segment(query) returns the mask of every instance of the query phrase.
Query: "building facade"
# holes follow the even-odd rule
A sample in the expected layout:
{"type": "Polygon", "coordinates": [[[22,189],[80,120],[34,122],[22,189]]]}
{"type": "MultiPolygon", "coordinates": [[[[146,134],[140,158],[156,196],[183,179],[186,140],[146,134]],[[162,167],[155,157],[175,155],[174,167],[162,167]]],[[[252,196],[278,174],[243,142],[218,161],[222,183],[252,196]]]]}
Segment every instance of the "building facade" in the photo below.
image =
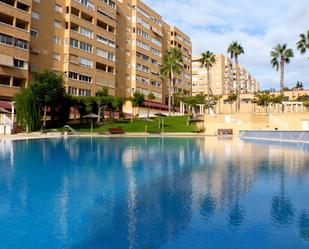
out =
{"type": "MultiPolygon", "coordinates": [[[[221,95],[228,94],[237,90],[236,74],[236,67],[232,60],[222,54],[215,54],[216,62],[214,66],[210,70],[210,88],[213,94],[217,95],[221,95]]],[[[195,95],[199,93],[203,93],[207,94],[208,92],[207,72],[206,68],[201,67],[200,56],[195,56],[192,60],[192,94],[195,95]]],[[[238,70],[239,81],[241,89],[241,93],[254,93],[259,91],[260,87],[259,82],[253,77],[250,74],[244,67],[240,66],[239,65],[238,70]]]]}
{"type": "Polygon", "coordinates": [[[182,50],[184,56],[183,73],[175,79],[175,89],[191,94],[191,39],[178,29],[165,23],[160,15],[139,0],[31,0],[0,0],[0,99],[11,100],[15,93],[20,89],[28,86],[33,71],[51,69],[64,75],[68,93],[79,96],[88,96],[93,95],[104,87],[108,88],[110,95],[129,97],[136,91],[146,94],[152,92],[156,97],[155,102],[166,103],[167,87],[167,80],[161,78],[158,72],[165,53],[170,47],[177,46],[182,50]]]}

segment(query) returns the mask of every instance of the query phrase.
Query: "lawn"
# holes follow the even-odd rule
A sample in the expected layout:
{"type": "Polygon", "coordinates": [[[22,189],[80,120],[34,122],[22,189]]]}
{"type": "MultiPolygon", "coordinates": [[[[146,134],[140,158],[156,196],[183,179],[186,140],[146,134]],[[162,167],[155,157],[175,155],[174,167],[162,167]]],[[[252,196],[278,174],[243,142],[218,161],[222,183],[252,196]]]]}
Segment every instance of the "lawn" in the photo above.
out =
{"type": "MultiPolygon", "coordinates": [[[[122,128],[126,132],[145,132],[146,121],[142,119],[134,119],[132,124],[130,120],[116,121],[107,121],[106,124],[103,120],[103,124],[99,126],[94,125],[93,132],[107,132],[109,128],[122,128]]],[[[197,125],[193,124],[187,126],[187,122],[188,116],[175,116],[173,117],[164,117],[164,132],[194,132],[198,131],[197,125]]],[[[159,122],[160,118],[151,118],[152,121],[147,121],[148,132],[161,132],[161,129],[159,127],[159,122]]],[[[72,128],[78,132],[90,132],[90,122],[87,123],[71,125],[72,128]]]]}

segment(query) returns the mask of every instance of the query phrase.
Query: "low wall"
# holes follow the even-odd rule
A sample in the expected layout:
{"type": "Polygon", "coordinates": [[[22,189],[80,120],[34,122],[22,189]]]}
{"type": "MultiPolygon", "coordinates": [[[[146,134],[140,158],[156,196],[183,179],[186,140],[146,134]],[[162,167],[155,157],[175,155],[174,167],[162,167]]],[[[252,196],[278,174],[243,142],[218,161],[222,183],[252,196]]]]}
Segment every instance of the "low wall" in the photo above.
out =
{"type": "Polygon", "coordinates": [[[240,138],[255,139],[263,140],[276,141],[299,142],[302,143],[309,143],[309,131],[271,131],[251,130],[243,130],[241,131],[240,132],[240,138]]]}

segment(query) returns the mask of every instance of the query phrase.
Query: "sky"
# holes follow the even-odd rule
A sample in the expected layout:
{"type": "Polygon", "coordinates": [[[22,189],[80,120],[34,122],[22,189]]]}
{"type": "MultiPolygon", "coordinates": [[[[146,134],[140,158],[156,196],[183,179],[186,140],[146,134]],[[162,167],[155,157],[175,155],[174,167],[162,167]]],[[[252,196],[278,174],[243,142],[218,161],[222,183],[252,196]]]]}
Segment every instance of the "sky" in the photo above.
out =
{"type": "Polygon", "coordinates": [[[300,55],[295,45],[299,39],[299,35],[306,32],[309,28],[309,0],[144,0],[145,3],[161,15],[165,22],[178,27],[191,37],[193,45],[193,55],[198,55],[207,50],[217,53],[222,53],[227,55],[226,51],[229,44],[233,41],[237,41],[242,44],[245,50],[245,54],[240,56],[240,65],[244,66],[260,83],[262,89],[268,89],[272,88],[279,89],[280,74],[273,69],[270,63],[270,51],[279,43],[287,43],[288,47],[293,48],[295,56],[290,64],[286,66],[285,81],[287,87],[294,87],[297,81],[302,81],[306,89],[309,89],[309,51],[304,55],[300,55]]]}

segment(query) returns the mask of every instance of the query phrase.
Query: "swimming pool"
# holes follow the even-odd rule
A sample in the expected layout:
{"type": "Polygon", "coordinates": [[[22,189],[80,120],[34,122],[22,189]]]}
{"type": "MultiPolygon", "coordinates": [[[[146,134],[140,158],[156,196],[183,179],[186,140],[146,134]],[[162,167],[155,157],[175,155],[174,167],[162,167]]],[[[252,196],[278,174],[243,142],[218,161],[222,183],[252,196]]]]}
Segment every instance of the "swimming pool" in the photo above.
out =
{"type": "Polygon", "coordinates": [[[300,249],[309,247],[309,159],[308,146],[284,145],[224,139],[184,138],[70,138],[64,139],[31,140],[0,143],[0,248],[5,249],[49,248],[54,249],[117,249],[186,249],[190,248],[231,249],[276,249],[295,248],[300,249]]]}

